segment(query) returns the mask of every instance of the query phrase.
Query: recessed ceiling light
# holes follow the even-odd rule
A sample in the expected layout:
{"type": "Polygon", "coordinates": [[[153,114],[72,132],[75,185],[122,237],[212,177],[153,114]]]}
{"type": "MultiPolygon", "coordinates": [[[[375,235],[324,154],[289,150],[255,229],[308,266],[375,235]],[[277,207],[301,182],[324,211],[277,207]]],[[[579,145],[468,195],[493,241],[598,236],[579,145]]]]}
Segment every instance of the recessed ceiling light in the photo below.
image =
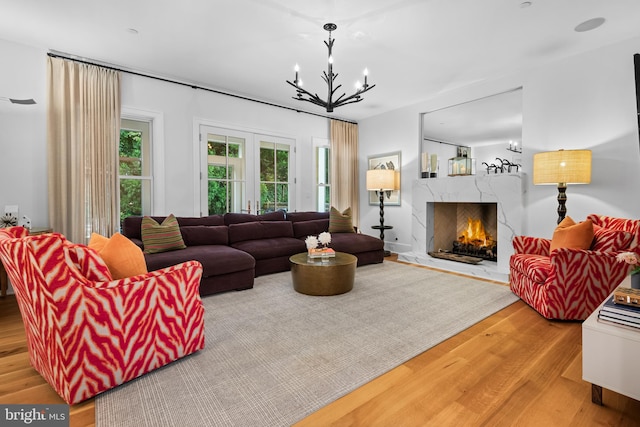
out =
{"type": "Polygon", "coordinates": [[[532,5],[532,2],[528,1],[524,1],[526,2],[522,2],[520,5],[521,8],[526,8],[532,5]]]}
{"type": "Polygon", "coordinates": [[[133,28],[128,28],[126,31],[131,34],[134,35],[140,34],[139,33],[139,31],[137,29],[133,28]]]}
{"type": "Polygon", "coordinates": [[[574,28],[574,31],[579,32],[584,32],[593,30],[599,27],[605,22],[605,18],[599,17],[597,18],[590,19],[579,24],[574,28]]]}

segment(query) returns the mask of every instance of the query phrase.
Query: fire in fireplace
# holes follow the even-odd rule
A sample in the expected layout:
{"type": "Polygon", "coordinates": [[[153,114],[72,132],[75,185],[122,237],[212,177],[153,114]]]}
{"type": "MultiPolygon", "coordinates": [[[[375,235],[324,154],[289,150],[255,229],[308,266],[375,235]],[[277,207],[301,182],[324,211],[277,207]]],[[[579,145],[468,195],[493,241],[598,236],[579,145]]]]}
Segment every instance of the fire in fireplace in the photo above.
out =
{"type": "Polygon", "coordinates": [[[466,255],[481,258],[485,260],[497,261],[497,241],[490,234],[485,231],[485,228],[481,219],[468,218],[467,222],[467,226],[453,243],[453,253],[462,255],[466,255]]]}

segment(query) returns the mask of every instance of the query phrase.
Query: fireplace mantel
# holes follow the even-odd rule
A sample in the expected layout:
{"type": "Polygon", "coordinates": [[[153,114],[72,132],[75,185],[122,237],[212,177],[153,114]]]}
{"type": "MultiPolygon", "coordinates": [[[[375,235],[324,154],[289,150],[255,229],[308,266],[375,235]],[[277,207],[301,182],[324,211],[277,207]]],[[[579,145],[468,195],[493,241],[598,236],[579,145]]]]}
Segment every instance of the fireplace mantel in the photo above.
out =
{"type": "Polygon", "coordinates": [[[509,258],[513,252],[512,241],[514,236],[522,234],[523,204],[523,180],[526,175],[522,173],[505,173],[501,174],[447,177],[431,179],[415,179],[412,186],[412,252],[399,254],[399,259],[485,278],[507,282],[509,270],[509,258]],[[432,258],[426,253],[433,250],[433,209],[429,209],[428,204],[437,202],[468,203],[497,203],[498,263],[484,261],[476,265],[471,265],[432,258]]]}

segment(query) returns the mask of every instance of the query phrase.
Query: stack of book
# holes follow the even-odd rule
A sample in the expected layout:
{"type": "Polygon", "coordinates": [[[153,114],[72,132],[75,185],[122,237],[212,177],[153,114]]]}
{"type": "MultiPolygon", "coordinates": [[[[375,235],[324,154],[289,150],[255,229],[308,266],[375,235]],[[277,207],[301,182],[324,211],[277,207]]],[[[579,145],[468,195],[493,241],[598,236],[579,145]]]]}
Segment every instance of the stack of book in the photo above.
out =
{"type": "Polygon", "coordinates": [[[598,320],[602,322],[617,325],[621,325],[634,328],[640,328],[640,306],[636,306],[617,303],[614,302],[614,296],[612,296],[604,303],[598,314],[598,320]]]}
{"type": "Polygon", "coordinates": [[[311,258],[324,258],[335,257],[335,251],[331,248],[313,248],[315,249],[310,249],[308,252],[308,257],[311,258]]]}

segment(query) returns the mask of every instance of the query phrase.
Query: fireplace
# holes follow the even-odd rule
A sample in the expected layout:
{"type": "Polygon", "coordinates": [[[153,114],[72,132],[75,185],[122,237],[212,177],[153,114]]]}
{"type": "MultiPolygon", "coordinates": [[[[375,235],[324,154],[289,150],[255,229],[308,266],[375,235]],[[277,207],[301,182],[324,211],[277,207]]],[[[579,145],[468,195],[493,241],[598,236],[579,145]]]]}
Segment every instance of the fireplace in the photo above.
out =
{"type": "MultiPolygon", "coordinates": [[[[443,177],[435,179],[417,179],[413,181],[412,194],[412,251],[398,254],[400,260],[448,270],[504,282],[508,282],[509,266],[509,258],[513,253],[512,240],[514,236],[522,234],[523,208],[523,179],[526,175],[520,172],[488,175],[480,175],[449,177],[443,177]],[[457,211],[455,217],[457,227],[446,236],[441,238],[440,233],[443,228],[436,217],[436,206],[448,204],[466,206],[474,204],[495,206],[494,214],[481,214],[475,219],[482,219],[484,228],[497,242],[497,261],[483,261],[476,264],[467,264],[439,259],[431,257],[426,253],[440,250],[452,250],[452,242],[458,239],[457,211]]],[[[467,214],[460,214],[464,220],[466,226],[467,214]]],[[[453,218],[453,213],[444,215],[453,218]]]]}
{"type": "Polygon", "coordinates": [[[434,250],[444,252],[451,252],[493,262],[497,262],[497,203],[468,203],[434,202],[434,250]]]}

